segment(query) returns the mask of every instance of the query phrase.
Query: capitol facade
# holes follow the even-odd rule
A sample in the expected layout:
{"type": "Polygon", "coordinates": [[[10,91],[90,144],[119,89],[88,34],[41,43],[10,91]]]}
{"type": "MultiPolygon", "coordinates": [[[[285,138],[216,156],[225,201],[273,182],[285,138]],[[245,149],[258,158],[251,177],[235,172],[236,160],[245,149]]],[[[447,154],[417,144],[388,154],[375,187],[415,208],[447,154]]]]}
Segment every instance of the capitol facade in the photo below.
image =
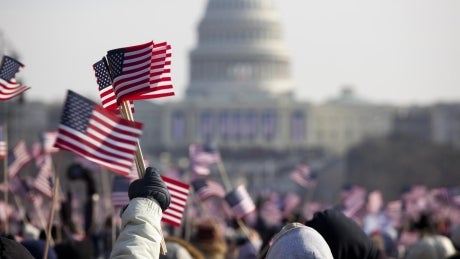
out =
{"type": "MultiPolygon", "coordinates": [[[[210,0],[207,4],[205,13],[198,26],[198,41],[195,48],[190,51],[189,80],[184,100],[152,108],[152,104],[136,105],[136,119],[145,123],[142,143],[167,149],[183,148],[194,142],[215,142],[222,148],[230,149],[255,148],[278,150],[314,148],[319,147],[333,152],[342,153],[365,137],[385,135],[390,130],[393,109],[370,104],[355,98],[351,89],[347,88],[338,98],[325,104],[318,105],[294,99],[294,84],[291,77],[291,56],[283,41],[282,21],[273,1],[263,0],[210,0]]],[[[297,85],[296,87],[312,88],[316,86],[297,85]]]]}

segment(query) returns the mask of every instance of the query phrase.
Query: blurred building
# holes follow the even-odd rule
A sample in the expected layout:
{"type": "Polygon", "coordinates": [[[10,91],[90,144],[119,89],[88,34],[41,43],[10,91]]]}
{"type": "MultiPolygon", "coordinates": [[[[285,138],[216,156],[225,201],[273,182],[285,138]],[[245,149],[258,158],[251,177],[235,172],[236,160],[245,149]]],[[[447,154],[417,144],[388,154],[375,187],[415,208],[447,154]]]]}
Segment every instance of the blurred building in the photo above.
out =
{"type": "Polygon", "coordinates": [[[313,146],[320,147],[326,151],[339,154],[343,154],[351,147],[359,143],[367,138],[384,137],[392,131],[392,120],[395,112],[395,108],[387,105],[379,105],[370,103],[356,96],[351,87],[344,87],[340,95],[330,100],[323,104],[316,105],[312,105],[309,110],[308,133],[308,142],[309,146],[313,146]]]}
{"type": "MultiPolygon", "coordinates": [[[[190,143],[214,141],[223,149],[235,149],[254,148],[281,151],[297,149],[323,149],[333,153],[342,154],[351,146],[368,137],[383,136],[391,130],[392,116],[392,108],[367,102],[356,97],[352,88],[348,87],[336,98],[322,104],[318,104],[297,100],[294,96],[295,89],[291,76],[291,56],[283,41],[282,21],[273,0],[210,0],[207,4],[205,13],[198,25],[198,42],[190,53],[190,78],[184,99],[159,105],[146,101],[136,102],[135,119],[144,123],[142,139],[143,148],[149,151],[186,149],[190,143]]],[[[53,129],[59,122],[61,106],[47,107],[43,104],[31,102],[23,102],[19,99],[10,101],[2,107],[3,118],[8,117],[10,130],[19,133],[26,131],[40,131],[53,129]]],[[[301,85],[297,87],[316,87],[301,85]]],[[[32,140],[35,136],[26,136],[32,140]]]]}
{"type": "Polygon", "coordinates": [[[149,124],[144,126],[143,143],[151,143],[167,149],[183,148],[194,142],[216,141],[220,147],[229,149],[256,148],[276,150],[322,148],[334,153],[343,153],[352,145],[367,137],[385,135],[391,130],[392,116],[392,109],[376,105],[357,99],[351,88],[347,88],[339,97],[325,104],[315,104],[294,99],[294,89],[290,73],[291,57],[283,42],[282,23],[273,1],[259,0],[210,0],[207,5],[205,14],[198,26],[198,44],[190,53],[190,81],[183,101],[164,104],[154,108],[148,108],[150,104],[137,108],[136,118],[149,124]],[[148,120],[148,116],[154,116],[155,120],[148,120]],[[148,115],[141,115],[144,108],[148,115]]]}
{"type": "Polygon", "coordinates": [[[460,148],[460,104],[455,104],[437,104],[432,106],[418,107],[410,107],[400,108],[397,114],[394,118],[394,130],[398,133],[413,135],[425,140],[432,141],[439,144],[450,145],[457,148],[460,148]]]}
{"type": "Polygon", "coordinates": [[[50,124],[54,125],[56,128],[59,118],[52,118],[52,115],[56,115],[59,117],[58,112],[52,110],[57,110],[44,103],[33,101],[35,102],[22,102],[19,96],[18,98],[0,103],[0,116],[2,124],[7,128],[8,144],[9,148],[11,148],[17,144],[21,140],[25,140],[29,147],[33,143],[39,141],[41,132],[43,132],[50,129],[50,124]],[[54,124],[50,121],[56,122],[54,124]]]}
{"type": "Polygon", "coordinates": [[[444,144],[448,144],[460,149],[460,104],[439,104],[434,106],[432,111],[433,119],[432,123],[433,131],[432,139],[437,143],[444,144]]]}

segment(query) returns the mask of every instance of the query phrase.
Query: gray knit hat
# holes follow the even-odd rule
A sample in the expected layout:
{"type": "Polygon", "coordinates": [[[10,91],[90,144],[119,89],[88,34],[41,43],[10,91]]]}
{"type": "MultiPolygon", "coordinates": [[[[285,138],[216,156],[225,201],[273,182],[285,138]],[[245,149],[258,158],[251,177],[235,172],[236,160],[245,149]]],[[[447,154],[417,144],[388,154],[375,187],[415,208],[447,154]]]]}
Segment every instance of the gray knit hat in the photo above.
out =
{"type": "Polygon", "coordinates": [[[320,259],[333,259],[331,251],[327,243],[321,235],[315,230],[300,223],[288,223],[273,239],[272,244],[268,251],[266,259],[281,258],[287,258],[320,259]]]}

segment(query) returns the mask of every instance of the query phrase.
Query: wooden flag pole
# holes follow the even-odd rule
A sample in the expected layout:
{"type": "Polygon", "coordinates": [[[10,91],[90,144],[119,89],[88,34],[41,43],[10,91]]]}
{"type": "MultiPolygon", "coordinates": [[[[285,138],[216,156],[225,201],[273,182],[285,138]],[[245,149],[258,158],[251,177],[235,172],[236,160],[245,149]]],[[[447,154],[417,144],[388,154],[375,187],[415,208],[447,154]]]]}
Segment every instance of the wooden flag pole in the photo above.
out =
{"type": "MultiPolygon", "coordinates": [[[[54,184],[53,189],[52,202],[50,212],[50,216],[49,214],[46,232],[46,243],[45,247],[44,256],[43,258],[47,258],[49,247],[52,242],[53,244],[53,240],[51,234],[52,226],[54,218],[54,214],[59,193],[58,191],[60,188],[60,176],[59,169],[60,171],[59,164],[57,165],[59,166],[54,166],[52,171],[54,171],[54,184]]],[[[60,160],[58,156],[58,161],[60,164],[60,160]]]]}
{"type": "Polygon", "coordinates": [[[7,207],[8,205],[9,199],[8,195],[9,191],[9,185],[8,180],[9,176],[8,167],[8,150],[7,125],[5,122],[4,131],[4,137],[3,135],[6,145],[6,149],[4,161],[4,184],[5,182],[4,194],[5,206],[6,206],[4,211],[5,215],[5,233],[9,235],[9,223],[7,207]]]}
{"type": "MultiPolygon", "coordinates": [[[[232,189],[232,186],[227,173],[224,165],[222,161],[221,160],[217,163],[219,171],[221,175],[226,191],[227,192],[232,189]]],[[[237,218],[237,222],[239,226],[243,232],[247,237],[250,243],[252,244],[251,240],[250,239],[250,232],[246,225],[245,224],[241,219],[237,218]]]]}
{"type": "Polygon", "coordinates": [[[40,223],[43,229],[46,229],[46,223],[45,219],[43,215],[43,213],[39,207],[38,208],[36,204],[32,205],[37,213],[39,220],[40,223]]]}
{"type": "MultiPolygon", "coordinates": [[[[144,158],[143,157],[141,149],[140,143],[138,140],[135,155],[135,160],[139,177],[139,178],[143,178],[145,170],[144,158]]],[[[120,108],[122,116],[122,117],[131,121],[135,121],[133,115],[131,111],[130,102],[128,101],[122,101],[121,104],[120,108]]],[[[167,251],[166,246],[163,235],[163,234],[164,233],[160,233],[162,237],[160,244],[160,250],[161,254],[166,255],[167,251]]],[[[160,229],[159,227],[160,231],[161,232],[161,227],[160,229]]]]}
{"type": "Polygon", "coordinates": [[[56,203],[57,201],[58,191],[60,179],[59,174],[58,172],[55,172],[53,191],[53,195],[51,207],[50,212],[50,216],[49,214],[46,232],[46,243],[43,258],[47,258],[50,244],[54,241],[52,241],[51,233],[54,215],[56,203]]]}
{"type": "Polygon", "coordinates": [[[232,186],[225,168],[222,161],[218,161],[217,164],[219,171],[219,172],[221,175],[222,180],[224,184],[226,191],[230,191],[232,188],[232,186]]]}

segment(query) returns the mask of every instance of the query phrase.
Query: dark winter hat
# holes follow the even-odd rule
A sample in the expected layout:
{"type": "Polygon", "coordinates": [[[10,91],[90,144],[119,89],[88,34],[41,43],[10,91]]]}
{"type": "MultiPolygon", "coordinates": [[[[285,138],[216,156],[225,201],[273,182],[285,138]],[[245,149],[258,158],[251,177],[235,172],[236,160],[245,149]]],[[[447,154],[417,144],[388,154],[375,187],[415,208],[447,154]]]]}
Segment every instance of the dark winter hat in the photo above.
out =
{"type": "Polygon", "coordinates": [[[6,238],[7,237],[0,237],[0,258],[5,259],[34,259],[34,258],[28,250],[22,245],[14,240],[6,238]]]}

